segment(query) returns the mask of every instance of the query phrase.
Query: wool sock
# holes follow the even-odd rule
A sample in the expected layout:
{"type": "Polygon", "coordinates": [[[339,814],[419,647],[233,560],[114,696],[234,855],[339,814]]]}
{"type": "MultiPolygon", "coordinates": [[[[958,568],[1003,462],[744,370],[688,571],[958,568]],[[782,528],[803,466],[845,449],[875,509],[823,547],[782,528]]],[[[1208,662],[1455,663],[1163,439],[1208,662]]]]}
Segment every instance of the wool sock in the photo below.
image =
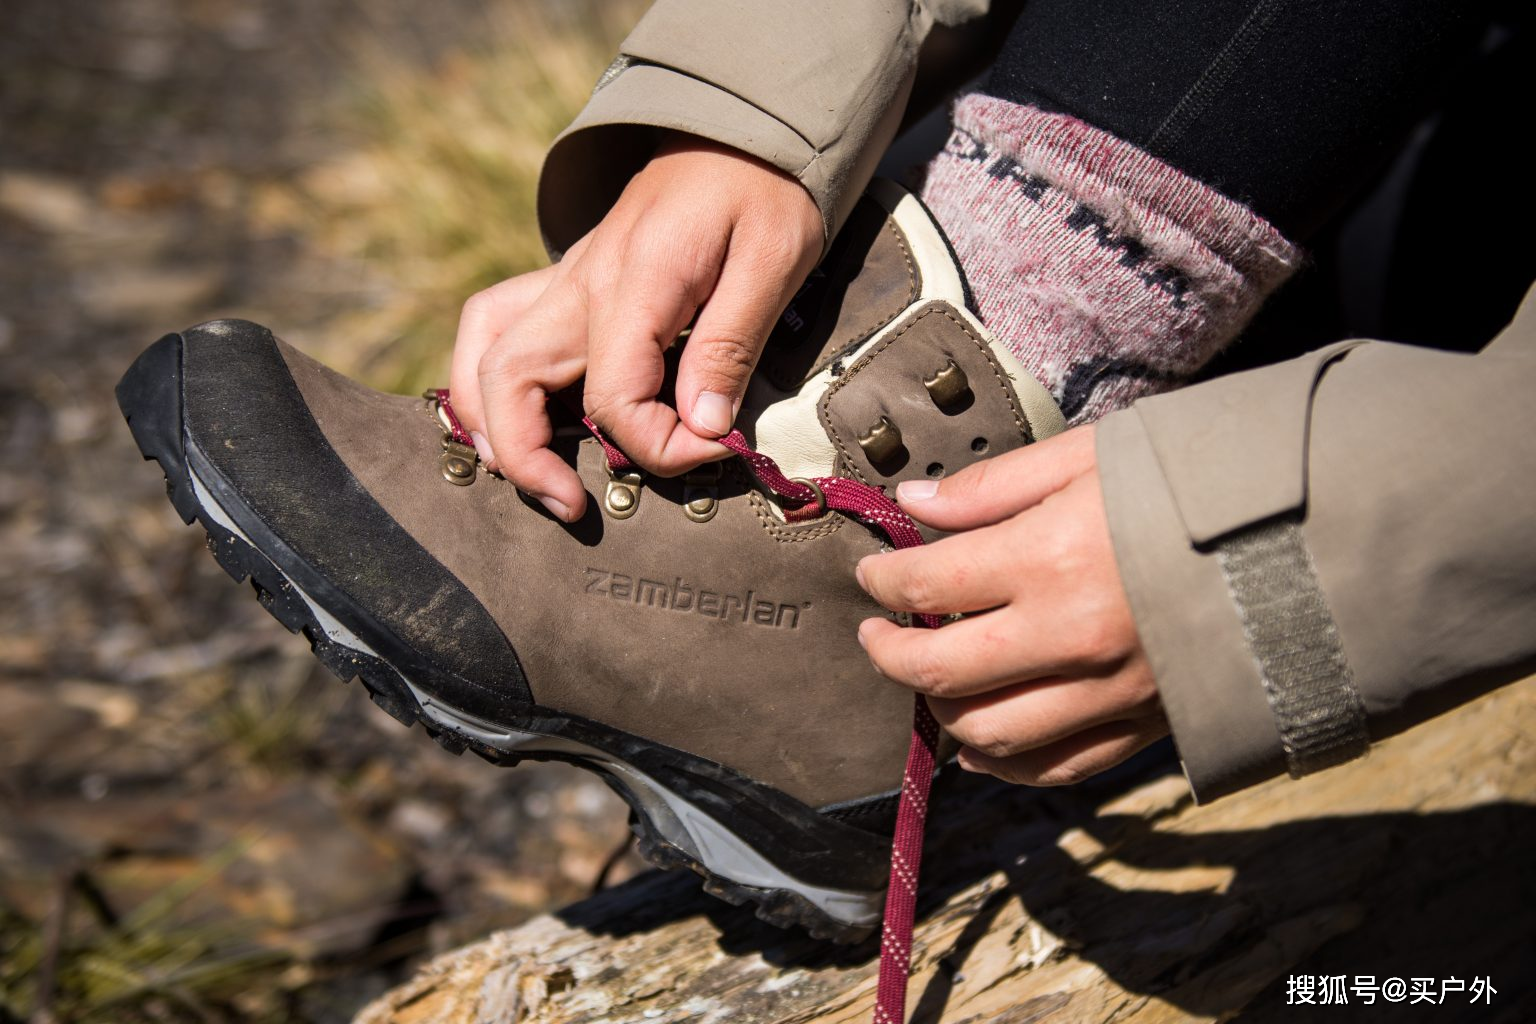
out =
{"type": "Polygon", "coordinates": [[[1057,399],[1070,424],[1090,422],[1145,395],[1178,387],[1238,335],[1266,296],[1296,268],[1301,254],[1276,229],[1245,207],[1126,142],[1071,117],[973,92],[957,101],[947,144],[928,166],[921,196],[945,231],[963,268],[981,319],[1057,399]]]}

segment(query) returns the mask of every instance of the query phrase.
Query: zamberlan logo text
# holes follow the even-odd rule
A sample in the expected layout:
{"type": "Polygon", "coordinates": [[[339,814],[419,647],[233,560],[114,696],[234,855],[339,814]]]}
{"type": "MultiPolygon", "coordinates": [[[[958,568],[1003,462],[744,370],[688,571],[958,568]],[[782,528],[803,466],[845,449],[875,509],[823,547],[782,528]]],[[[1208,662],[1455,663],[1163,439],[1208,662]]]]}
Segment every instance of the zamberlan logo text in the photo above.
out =
{"type": "Polygon", "coordinates": [[[719,620],[773,628],[798,629],[800,614],[809,604],[779,602],[762,597],[754,589],[736,593],[719,592],[695,586],[676,576],[671,583],[648,578],[638,578],[588,566],[585,570],[586,579],[585,592],[606,597],[611,600],[660,610],[701,615],[719,620]]]}

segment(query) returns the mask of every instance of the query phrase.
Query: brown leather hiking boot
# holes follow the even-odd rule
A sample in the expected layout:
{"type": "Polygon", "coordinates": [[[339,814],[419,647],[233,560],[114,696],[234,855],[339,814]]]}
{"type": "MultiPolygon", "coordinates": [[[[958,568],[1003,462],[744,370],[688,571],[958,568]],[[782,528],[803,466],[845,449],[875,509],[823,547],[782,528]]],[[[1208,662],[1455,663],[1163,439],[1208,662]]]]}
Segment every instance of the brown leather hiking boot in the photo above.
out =
{"type": "Polygon", "coordinates": [[[911,729],[912,694],[877,676],[854,639],[859,621],[882,611],[855,585],[853,565],[885,544],[882,535],[829,502],[823,487],[862,485],[864,494],[912,477],[938,476],[1062,429],[1055,403],[967,313],[963,283],[939,231],[914,197],[884,183],[873,189],[776,329],[738,421],[747,441],[788,475],[819,481],[793,508],[761,480],[758,462],[734,457],[679,479],[650,478],[623,468],[573,414],[558,422],[554,447],[575,465],[594,498],[581,522],[565,526],[476,462],[439,400],[379,394],[332,372],[247,321],[215,321],[160,339],[137,360],[118,387],[119,402],[145,457],[160,462],[175,509],[206,528],[213,553],[235,579],[251,578],[264,605],[343,679],[359,676],[378,705],[405,723],[420,721],[442,746],[510,765],[523,758],[567,760],[600,773],[629,803],[643,852],[656,864],[691,866],[711,891],[733,902],[757,901],[761,917],[841,940],[862,937],[880,920],[893,813],[911,729]]]}

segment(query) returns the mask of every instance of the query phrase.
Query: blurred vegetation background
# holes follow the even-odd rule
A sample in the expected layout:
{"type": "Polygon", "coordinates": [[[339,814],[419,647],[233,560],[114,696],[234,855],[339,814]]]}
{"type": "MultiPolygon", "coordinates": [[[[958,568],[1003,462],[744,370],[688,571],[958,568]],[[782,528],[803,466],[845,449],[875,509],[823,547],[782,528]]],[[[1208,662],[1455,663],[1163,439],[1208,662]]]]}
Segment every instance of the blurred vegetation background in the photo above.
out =
{"type": "Polygon", "coordinates": [[[569,901],[635,871],[622,804],[595,780],[555,764],[504,771],[450,756],[375,710],[358,687],[342,687],[220,571],[165,501],[159,471],[140,460],[114,405],[111,387],[131,359],[159,334],[220,315],[258,319],[331,365],[386,389],[411,390],[444,380],[459,304],[477,288],[546,263],[533,218],[533,191],[544,147],[575,113],[644,5],[633,2],[330,0],[9,0],[0,39],[0,1008],[0,1022],[341,1022],[423,956],[569,901]]]}

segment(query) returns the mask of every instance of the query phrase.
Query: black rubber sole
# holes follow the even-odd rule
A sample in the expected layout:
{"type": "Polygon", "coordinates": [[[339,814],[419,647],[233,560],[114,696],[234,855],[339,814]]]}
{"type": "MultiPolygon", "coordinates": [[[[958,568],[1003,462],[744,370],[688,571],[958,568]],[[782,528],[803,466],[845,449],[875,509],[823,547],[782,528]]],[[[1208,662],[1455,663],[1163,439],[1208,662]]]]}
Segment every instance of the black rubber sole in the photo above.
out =
{"type": "MultiPolygon", "coordinates": [[[[469,750],[492,764],[509,767],[523,760],[564,761],[597,773],[627,803],[640,854],[650,863],[664,869],[686,867],[702,877],[704,890],[735,905],[753,904],[758,918],[780,927],[800,926],[817,938],[843,943],[859,942],[873,931],[875,923],[850,924],[834,917],[795,888],[746,884],[712,868],[688,850],[690,839],[669,835],[655,804],[623,777],[631,768],[703,810],[776,866],[795,857],[826,879],[830,859],[844,864],[852,875],[883,880],[885,840],[823,816],[729,770],[582,719],[531,706],[505,728],[578,745],[592,754],[551,751],[511,752],[485,740],[483,722],[456,716],[406,681],[408,676],[388,659],[335,641],[311,603],[317,595],[301,593],[303,565],[280,568],[278,561],[295,557],[277,537],[268,537],[263,552],[260,525],[238,499],[185,436],[181,387],[182,337],[169,334],[138,359],[117,387],[118,402],[145,459],[158,463],[164,474],[169,499],[184,523],[201,525],[214,558],[235,582],[250,581],[260,604],[289,631],[306,637],[316,658],[343,682],[359,679],[375,704],[404,725],[420,724],[439,746],[457,755],[469,750]],[[219,513],[210,511],[199,496],[193,472],[206,490],[214,493],[219,513]],[[219,514],[235,522],[238,532],[221,523],[219,514]]],[[[324,613],[349,626],[359,621],[352,608],[326,607],[324,613]]],[[[834,888],[878,902],[882,889],[834,888]]]]}

